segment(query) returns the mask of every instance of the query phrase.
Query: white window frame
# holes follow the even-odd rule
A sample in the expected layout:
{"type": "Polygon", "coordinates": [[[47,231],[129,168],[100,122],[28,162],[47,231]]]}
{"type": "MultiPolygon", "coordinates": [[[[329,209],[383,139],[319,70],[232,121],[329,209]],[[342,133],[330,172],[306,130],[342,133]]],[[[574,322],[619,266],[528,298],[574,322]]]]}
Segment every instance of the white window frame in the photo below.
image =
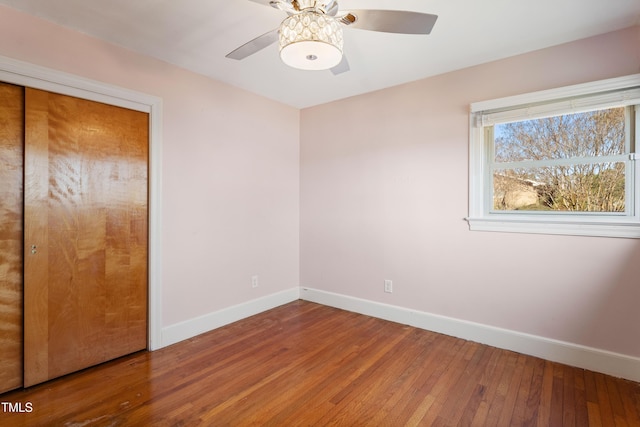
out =
{"type": "Polygon", "coordinates": [[[625,213],[562,213],[511,211],[494,211],[492,202],[493,182],[491,174],[489,159],[493,146],[485,141],[485,125],[544,117],[548,116],[550,111],[566,113],[590,111],[596,107],[605,108],[627,104],[640,104],[640,73],[635,75],[616,78],[474,103],[470,105],[469,143],[469,215],[466,219],[471,230],[484,231],[634,238],[640,238],[640,162],[636,161],[640,147],[640,112],[637,107],[634,122],[635,150],[627,163],[627,208],[625,213]]]}

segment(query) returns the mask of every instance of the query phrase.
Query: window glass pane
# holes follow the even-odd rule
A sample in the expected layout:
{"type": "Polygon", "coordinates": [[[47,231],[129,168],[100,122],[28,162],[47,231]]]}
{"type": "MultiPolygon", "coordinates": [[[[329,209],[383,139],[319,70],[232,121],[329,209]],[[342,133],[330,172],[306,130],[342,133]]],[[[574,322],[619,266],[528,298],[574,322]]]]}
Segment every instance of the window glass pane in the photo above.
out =
{"type": "Polygon", "coordinates": [[[530,160],[564,159],[625,154],[625,108],[621,107],[574,114],[570,114],[546,118],[521,121],[512,123],[498,124],[494,126],[495,150],[495,162],[508,162],[530,160]]]}
{"type": "Polygon", "coordinates": [[[520,168],[496,170],[493,175],[493,209],[501,211],[526,211],[609,212],[625,212],[625,164],[621,162],[603,162],[599,163],[549,166],[534,168],[520,168]]]}

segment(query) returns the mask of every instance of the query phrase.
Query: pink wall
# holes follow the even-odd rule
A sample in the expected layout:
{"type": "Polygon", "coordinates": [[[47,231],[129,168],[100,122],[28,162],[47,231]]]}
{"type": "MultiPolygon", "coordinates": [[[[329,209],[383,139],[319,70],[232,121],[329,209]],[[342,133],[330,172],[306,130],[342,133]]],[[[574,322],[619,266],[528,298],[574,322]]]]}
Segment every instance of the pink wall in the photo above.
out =
{"type": "Polygon", "coordinates": [[[301,116],[301,285],[309,287],[640,357],[640,309],[640,240],[624,239],[472,232],[463,219],[468,213],[468,108],[472,102],[640,72],[640,27],[539,51],[304,110],[301,116]],[[394,292],[386,295],[383,290],[384,279],[394,280],[394,292]]]}
{"type": "Polygon", "coordinates": [[[162,275],[163,324],[167,326],[256,298],[299,286],[299,111],[184,70],[0,6],[0,55],[149,94],[163,98],[162,275]],[[251,286],[251,277],[254,273],[260,276],[260,286],[254,290],[251,286]]]}

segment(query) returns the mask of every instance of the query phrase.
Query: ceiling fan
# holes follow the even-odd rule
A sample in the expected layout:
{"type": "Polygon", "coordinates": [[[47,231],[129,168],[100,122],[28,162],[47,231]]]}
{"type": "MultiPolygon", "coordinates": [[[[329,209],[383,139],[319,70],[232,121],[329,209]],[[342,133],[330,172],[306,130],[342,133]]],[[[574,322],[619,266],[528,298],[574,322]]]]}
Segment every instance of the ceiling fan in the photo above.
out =
{"type": "Polygon", "coordinates": [[[319,70],[330,69],[335,75],[349,70],[349,65],[343,54],[343,45],[342,26],[359,29],[382,32],[408,34],[429,34],[437,19],[437,15],[415,12],[395,10],[379,10],[365,9],[340,12],[337,0],[250,0],[284,11],[289,16],[282,21],[279,27],[257,37],[227,54],[227,58],[241,60],[263,49],[277,41],[279,42],[280,56],[284,63],[292,67],[304,70],[319,70]]]}

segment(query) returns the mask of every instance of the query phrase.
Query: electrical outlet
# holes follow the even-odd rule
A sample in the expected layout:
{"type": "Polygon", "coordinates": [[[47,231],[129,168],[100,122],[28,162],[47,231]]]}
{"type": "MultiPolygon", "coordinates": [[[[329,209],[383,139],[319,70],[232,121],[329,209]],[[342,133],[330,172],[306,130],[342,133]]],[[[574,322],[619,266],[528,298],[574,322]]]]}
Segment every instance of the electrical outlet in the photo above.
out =
{"type": "Polygon", "coordinates": [[[258,286],[258,275],[253,275],[251,278],[251,283],[253,288],[257,288],[258,286]]]}
{"type": "Polygon", "coordinates": [[[393,291],[393,285],[392,280],[385,280],[384,283],[384,292],[388,293],[392,293],[393,291]]]}

